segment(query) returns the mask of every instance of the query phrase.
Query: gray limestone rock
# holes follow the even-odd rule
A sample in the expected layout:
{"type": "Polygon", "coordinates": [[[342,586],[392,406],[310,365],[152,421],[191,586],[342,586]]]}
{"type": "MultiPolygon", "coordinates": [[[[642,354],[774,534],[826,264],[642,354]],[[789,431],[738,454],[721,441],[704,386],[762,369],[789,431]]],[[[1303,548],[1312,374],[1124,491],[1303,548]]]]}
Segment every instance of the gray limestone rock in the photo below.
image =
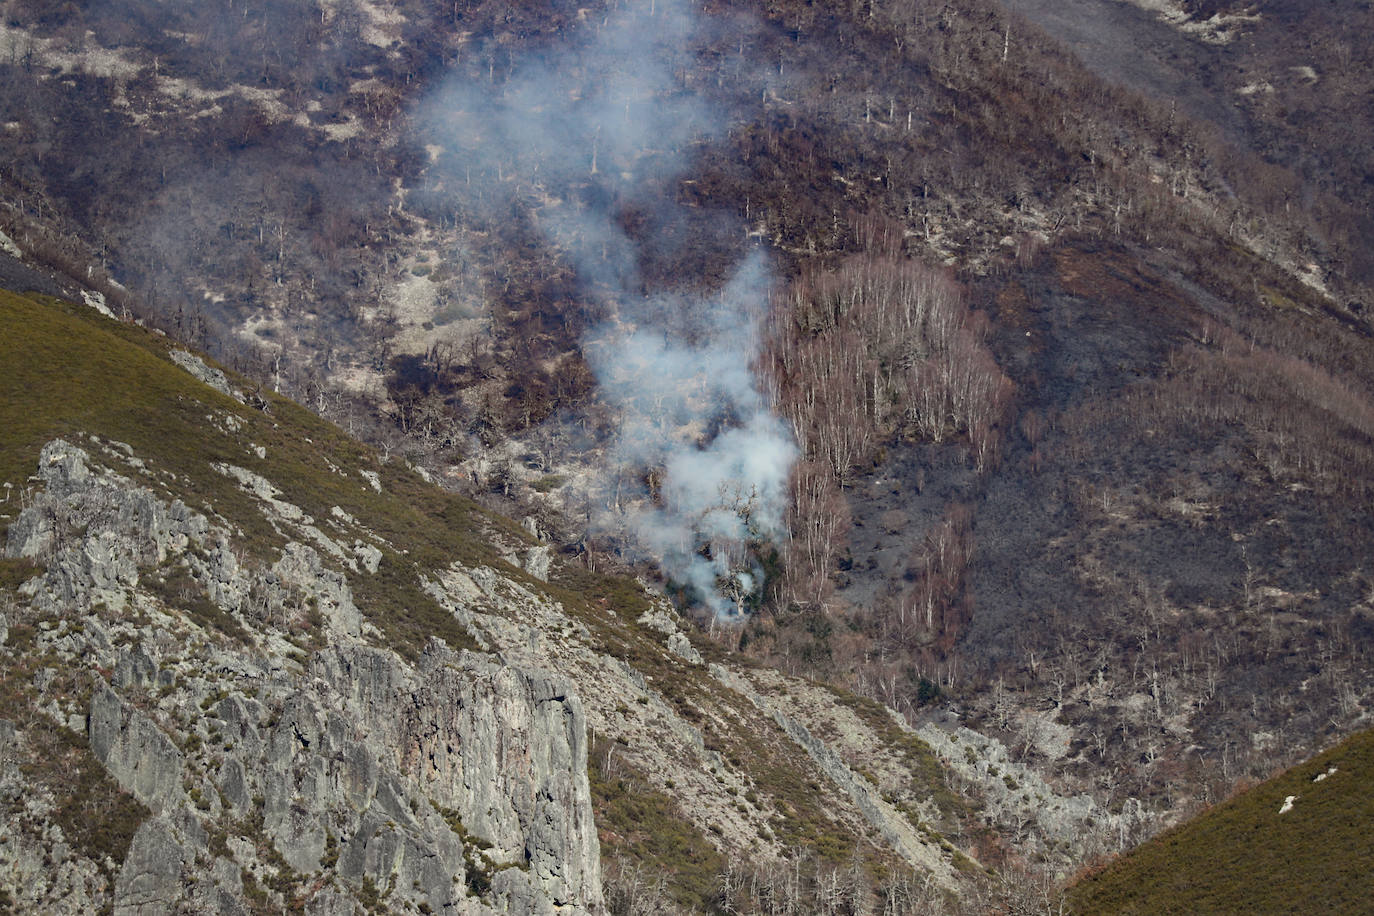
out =
{"type": "Polygon", "coordinates": [[[145,651],[141,645],[131,649],[120,649],[119,658],[111,678],[113,686],[120,689],[136,686],[145,687],[152,685],[157,678],[157,664],[145,651]]]}
{"type": "Polygon", "coordinates": [[[658,608],[645,612],[637,619],[637,623],[648,628],[666,635],[670,635],[679,631],[677,624],[666,611],[658,608]]]}
{"type": "Polygon", "coordinates": [[[182,846],[175,835],[171,822],[161,817],[153,817],[144,822],[136,832],[115,884],[113,909],[115,916],[159,916],[175,912],[179,901],[183,898],[183,870],[192,860],[192,853],[182,846]]]}
{"type": "Polygon", "coordinates": [[[525,914],[532,916],[553,916],[557,911],[553,903],[524,870],[510,868],[499,871],[492,879],[492,895],[498,909],[503,912],[525,914]]]}
{"type": "Polygon", "coordinates": [[[223,723],[222,731],[230,737],[237,745],[244,746],[249,753],[255,752],[262,740],[257,726],[261,718],[255,701],[246,700],[238,695],[231,694],[221,699],[215,709],[217,716],[223,723]]]}
{"type": "Polygon", "coordinates": [[[364,912],[363,908],[349,895],[333,887],[325,887],[318,891],[307,903],[305,909],[306,916],[358,916],[364,912]]]}
{"type": "Polygon", "coordinates": [[[388,749],[389,762],[417,792],[459,813],[468,832],[492,844],[491,855],[498,862],[528,865],[531,879],[555,904],[593,908],[601,906],[599,851],[585,772],[586,734],[582,707],[565,682],[547,673],[519,670],[467,653],[455,653],[433,640],[413,672],[390,654],[360,647],[327,649],[316,656],[312,669],[322,681],[345,689],[345,701],[375,744],[388,749]]]}
{"type": "Polygon", "coordinates": [[[88,455],[82,450],[61,439],[57,439],[47,444],[41,451],[38,471],[45,484],[47,495],[57,498],[63,498],[85,488],[93,476],[87,463],[88,455]]]}
{"type": "Polygon", "coordinates": [[[907,817],[891,805],[869,779],[851,769],[838,753],[823,740],[812,734],[803,723],[789,716],[774,706],[743,677],[713,663],[708,670],[712,676],[743,695],[761,710],[767,713],[789,738],[801,747],[831,782],[847,794],[860,814],[884,839],[889,845],[912,865],[930,873],[939,883],[949,886],[953,880],[952,872],[942,859],[939,848],[915,830],[907,817]]]}
{"type": "MultiPolygon", "coordinates": [[[[55,658],[101,670],[84,722],[92,752],[118,784],[152,810],[112,887],[82,878],[97,867],[84,859],[70,876],[71,896],[122,914],[247,912],[242,873],[271,878],[278,860],[313,886],[305,904],[311,913],[353,914],[364,880],[385,892],[388,907],[400,912],[584,914],[603,911],[599,853],[586,774],[586,721],[580,704],[563,678],[450,649],[436,639],[414,664],[385,649],[360,646],[363,624],[348,579],[376,568],[376,548],[357,549],[362,568],[336,556],[290,540],[271,567],[244,556],[231,531],[92,462],[86,451],[59,440],[44,448],[40,470],[45,488],[8,528],[7,555],[40,558],[44,571],[26,591],[34,607],[83,623],[38,634],[55,658]],[[199,638],[197,621],[146,589],[145,579],[173,572],[199,582],[209,600],[257,631],[251,646],[199,638]],[[329,647],[314,653],[303,673],[292,645],[280,633],[318,610],[329,647]],[[473,856],[492,881],[480,899],[466,895],[473,856]],[[259,822],[250,838],[238,833],[259,822]]],[[[492,572],[482,602],[534,600],[492,572]]],[[[530,549],[530,573],[547,574],[548,548],[530,549]]],[[[26,688],[56,694],[50,664],[26,688]]],[[[24,737],[0,726],[0,764],[7,745],[24,737]]],[[[119,460],[127,449],[101,447],[119,460]]],[[[58,832],[58,859],[69,858],[58,832]]]]}
{"type": "Polygon", "coordinates": [[[464,896],[464,873],[460,858],[455,862],[439,855],[435,849],[419,841],[416,835],[386,821],[370,818],[364,821],[363,829],[346,845],[340,857],[339,874],[349,880],[371,879],[380,886],[392,886],[396,895],[414,902],[427,904],[431,910],[440,912],[452,910],[464,896]]]}
{"type": "Polygon", "coordinates": [[[171,360],[198,380],[216,390],[243,403],[244,399],[242,394],[231,388],[227,378],[223,372],[209,366],[198,357],[184,350],[172,349],[169,354],[171,360]]]}
{"type": "Polygon", "coordinates": [[[215,606],[232,613],[250,613],[258,622],[279,618],[284,608],[301,615],[316,610],[330,640],[355,639],[362,633],[362,617],[344,575],[326,566],[314,548],[290,541],[271,570],[254,574],[241,568],[225,531],[211,528],[207,520],[178,501],[167,503],[115,473],[91,468],[86,451],[56,439],[42,451],[39,471],[46,488],[9,528],[6,555],[42,558],[47,569],[30,587],[40,610],[62,613],[102,602],[114,609],[122,608],[130,591],[139,585],[140,571],[180,557],[215,606]]]}
{"type": "Polygon", "coordinates": [[[247,809],[251,802],[251,796],[243,763],[237,757],[226,757],[216,779],[216,783],[225,801],[232,806],[241,810],[247,809]]]}
{"type": "Polygon", "coordinates": [[[1040,835],[1069,849],[1081,844],[1094,828],[1116,831],[1129,826],[1140,815],[1139,802],[1128,798],[1119,813],[1101,810],[1093,798],[1085,794],[1070,796],[1059,795],[1036,771],[1017,760],[1002,742],[964,727],[948,732],[933,723],[926,723],[917,734],[961,777],[979,786],[986,800],[985,811],[990,817],[1036,823],[1040,835]]]}
{"type": "Polygon", "coordinates": [[[538,545],[524,550],[521,566],[529,575],[541,581],[547,581],[550,570],[552,558],[551,548],[547,545],[538,545]]]}
{"type": "Polygon", "coordinates": [[[221,609],[236,613],[243,612],[248,602],[253,583],[250,575],[242,569],[227,537],[213,530],[202,547],[202,555],[188,557],[192,569],[205,587],[208,599],[221,609]]]}
{"type": "Polygon", "coordinates": [[[140,568],[167,561],[167,557],[203,540],[210,529],[206,520],[177,500],[167,504],[145,489],[114,473],[91,469],[87,452],[59,439],[49,443],[40,454],[39,474],[46,488],[8,529],[6,556],[40,558],[46,565],[45,573],[25,586],[41,610],[64,613],[103,602],[114,608],[123,607],[126,592],[138,584],[140,568]]]}
{"type": "Polygon", "coordinates": [[[369,573],[377,573],[383,556],[382,551],[372,545],[357,541],[353,545],[352,550],[357,562],[369,573]]]}
{"type": "Polygon", "coordinates": [[[91,704],[88,731],[91,749],[119,784],[156,813],[165,809],[182,798],[183,760],[178,748],[146,716],[124,703],[102,680],[96,688],[91,704]]]}
{"type": "Polygon", "coordinates": [[[691,644],[686,635],[680,632],[676,632],[669,636],[667,642],[667,647],[669,651],[693,665],[700,665],[704,663],[700,654],[691,644]]]}
{"type": "MultiPolygon", "coordinates": [[[[374,743],[358,733],[354,721],[331,709],[332,695],[329,685],[317,681],[316,691],[298,691],[285,700],[277,721],[265,739],[261,774],[256,778],[264,797],[264,829],[287,864],[302,874],[320,869],[335,830],[342,839],[337,868],[339,875],[353,882],[369,879],[378,887],[394,887],[394,893],[436,911],[447,911],[462,895],[463,845],[423,803],[418,803],[396,775],[383,769],[373,751],[374,743]]],[[[244,796],[248,791],[238,787],[239,774],[226,762],[221,779],[227,795],[244,796]]]]}
{"type": "Polygon", "coordinates": [[[247,916],[248,910],[244,903],[243,883],[241,869],[229,858],[217,857],[210,868],[192,890],[193,908],[201,912],[214,913],[218,916],[247,916]]]}
{"type": "Polygon", "coordinates": [[[295,589],[313,602],[323,618],[331,639],[356,638],[361,633],[362,615],[354,603],[351,591],[343,575],[325,568],[318,553],[312,548],[292,541],[285,546],[281,559],[273,567],[273,572],[283,586],[295,589]]]}
{"type": "Polygon", "coordinates": [[[703,660],[686,635],[682,633],[670,612],[660,607],[644,612],[637,620],[638,624],[663,634],[667,637],[666,646],[669,651],[692,665],[702,665],[703,660]]]}

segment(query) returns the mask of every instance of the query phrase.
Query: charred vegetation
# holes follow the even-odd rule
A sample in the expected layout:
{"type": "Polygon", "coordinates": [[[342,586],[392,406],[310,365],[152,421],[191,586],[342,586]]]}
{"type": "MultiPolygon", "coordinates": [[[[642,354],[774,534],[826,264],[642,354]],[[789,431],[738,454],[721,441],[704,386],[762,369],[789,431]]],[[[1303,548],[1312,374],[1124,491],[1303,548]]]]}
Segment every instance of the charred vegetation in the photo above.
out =
{"type": "MultiPolygon", "coordinates": [[[[674,295],[719,295],[750,247],[769,251],[775,276],[752,369],[795,442],[782,537],[686,545],[707,560],[731,550],[764,574],[743,625],[712,629],[724,649],[846,685],[920,722],[953,707],[1071,786],[1113,800],[1129,794],[1175,816],[1341,735],[1370,711],[1369,636],[1374,630],[1374,372],[1369,263],[1369,50],[1340,36],[1352,20],[1330,9],[1268,3],[1245,51],[1156,35],[1157,48],[1187,48],[1184,74],[1207,73],[1185,104],[1066,48],[1034,3],[706,4],[706,28],[674,62],[673,83],[649,104],[704,98],[725,113],[712,140],[620,158],[606,146],[560,150],[579,174],[556,185],[551,161],[523,148],[487,155],[480,109],[430,113],[426,95],[449,79],[497,96],[515,86],[524,59],[592,36],[613,10],[547,5],[397,3],[387,24],[351,4],[165,9],[129,0],[85,6],[11,2],[0,79],[1,228],[31,259],[103,292],[119,312],[156,324],[361,435],[536,525],[589,567],[663,571],[635,560],[632,530],[595,521],[636,498],[663,507],[662,465],[646,460],[601,468],[619,428],[585,342],[635,295],[661,311],[640,321],[692,336],[674,295]],[[549,224],[603,211],[634,248],[635,289],[616,288],[573,256],[595,233],[551,242],[549,224]],[[1074,733],[1065,754],[1048,756],[1027,731],[1027,712],[1049,712],[1074,733]],[[1283,27],[1296,29],[1322,89],[1277,51],[1283,27]],[[1288,68],[1278,90],[1235,95],[1273,67],[1288,68]],[[577,478],[606,470],[601,490],[577,478]]],[[[1230,3],[1188,3],[1190,22],[1236,11],[1230,3]]],[[[742,421],[724,411],[695,434],[704,441],[742,421]]]]}

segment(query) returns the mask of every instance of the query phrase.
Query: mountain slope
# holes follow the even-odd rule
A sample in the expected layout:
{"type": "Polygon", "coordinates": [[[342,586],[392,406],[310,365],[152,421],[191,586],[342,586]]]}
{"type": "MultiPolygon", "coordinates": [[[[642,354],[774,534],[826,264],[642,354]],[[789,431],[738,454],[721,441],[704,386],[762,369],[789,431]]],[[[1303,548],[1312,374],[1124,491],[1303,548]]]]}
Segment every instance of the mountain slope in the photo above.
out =
{"type": "Polygon", "coordinates": [[[1079,880],[1069,893],[1074,912],[1082,914],[1368,912],[1368,863],[1374,855],[1374,842],[1369,829],[1374,820],[1374,802],[1368,790],[1374,775],[1374,733],[1366,731],[1158,836],[1117,861],[1079,880]]]}
{"type": "MultiPolygon", "coordinates": [[[[5,759],[6,897],[17,909],[136,910],[140,907],[265,912],[306,905],[348,911],[349,899],[480,912],[484,905],[466,892],[480,887],[499,908],[532,912],[554,899],[577,910],[598,908],[602,892],[585,761],[584,712],[563,683],[546,674],[509,668],[461,651],[473,639],[410,578],[424,539],[398,540],[424,516],[409,503],[382,495],[382,482],[406,486],[338,433],[281,399],[250,406],[221,373],[144,331],[100,318],[90,309],[3,293],[7,375],[21,385],[6,402],[5,469],[16,474],[7,490],[5,759]],[[84,796],[65,791],[66,766],[110,800],[90,825],[84,796]],[[287,486],[298,504],[245,465],[255,461],[287,486]],[[359,526],[353,512],[375,519],[376,529],[359,526]],[[425,747],[428,766],[408,754],[425,747]],[[220,389],[200,382],[169,355],[220,389]]],[[[449,541],[479,544],[469,533],[449,541]]]]}
{"type": "MultiPolygon", "coordinates": [[[[1028,868],[1042,891],[1086,859],[1113,851],[1370,722],[1374,625],[1374,346],[1369,309],[1368,156],[1346,150],[1368,122],[1369,50],[1347,40],[1369,18],[1369,4],[962,0],[819,6],[792,0],[630,4],[343,2],[181,7],[136,0],[61,5],[12,0],[0,25],[0,249],[67,275],[46,292],[100,288],[113,311],[146,319],[245,373],[242,401],[208,402],[134,352],[127,373],[109,345],[34,318],[73,349],[17,331],[4,365],[26,363],[7,409],[23,448],[4,470],[20,501],[42,448],[58,436],[99,465],[219,523],[277,598],[242,618],[257,594],[195,584],[206,559],[176,558],[157,601],[185,600],[194,626],[232,640],[260,625],[281,628],[311,653],[317,607],[284,601],[266,582],[323,563],[375,631],[331,625],[412,665],[433,664],[428,637],[576,677],[593,738],[590,775],[613,906],[720,905],[725,889],[794,887],[780,856],[800,848],[809,889],[896,886],[879,847],[944,880],[964,862],[920,829],[922,824],[997,877],[953,877],[965,902],[1028,868]],[[773,433],[766,487],[697,474],[698,488],[675,486],[676,460],[764,427],[773,433]],[[899,711],[913,733],[796,675],[844,686],[899,711]],[[431,488],[410,464],[520,520],[513,525],[431,488]],[[667,536],[651,523],[685,490],[699,513],[667,536]],[[370,453],[275,396],[284,392],[377,445],[370,453]],[[688,620],[629,584],[589,572],[631,569],[688,620]],[[722,515],[748,535],[716,544],[701,531],[722,515]],[[730,575],[688,585],[670,557],[730,575]],[[122,442],[159,477],[79,437],[122,442]],[[743,626],[720,624],[721,606],[747,609],[743,626]],[[741,849],[765,874],[736,875],[741,849]]],[[[39,552],[91,543],[78,516],[68,541],[34,540],[39,552]]],[[[29,277],[0,252],[0,278],[29,277]]]]}
{"type": "MultiPolygon", "coordinates": [[[[521,528],[435,488],[399,461],[387,462],[287,400],[260,392],[155,334],[63,301],[0,292],[7,389],[3,419],[4,527],[0,783],[5,799],[0,884],[12,908],[131,911],[140,906],[237,910],[523,912],[751,910],[785,892],[802,909],[839,894],[861,911],[932,912],[993,891],[970,855],[996,851],[1011,817],[991,792],[997,773],[954,778],[921,738],[879,706],[833,689],[745,664],[687,636],[669,605],[637,584],[568,564],[521,528]],[[104,799],[88,811],[85,791],[104,799]]],[[[1075,808],[1079,831],[1114,832],[1112,816],[1091,806],[1075,808]]],[[[1073,853],[1035,825],[1022,840],[1058,857],[1073,853]]]]}

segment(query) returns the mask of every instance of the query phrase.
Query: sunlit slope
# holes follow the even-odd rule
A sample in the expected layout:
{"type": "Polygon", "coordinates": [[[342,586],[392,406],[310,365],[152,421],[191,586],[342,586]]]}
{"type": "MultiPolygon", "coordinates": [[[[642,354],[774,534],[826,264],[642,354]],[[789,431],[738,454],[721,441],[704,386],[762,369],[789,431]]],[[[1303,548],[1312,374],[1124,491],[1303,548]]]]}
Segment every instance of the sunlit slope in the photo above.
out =
{"type": "MultiPolygon", "coordinates": [[[[640,912],[717,911],[722,871],[741,876],[732,892],[740,902],[782,891],[807,902],[844,874],[863,894],[950,897],[983,873],[950,839],[972,829],[981,802],[954,793],[932,751],[876,704],[743,662],[712,643],[679,631],[670,607],[635,583],[550,554],[521,527],[427,481],[393,452],[389,461],[299,406],[228,372],[214,389],[180,364],[211,374],[169,339],[68,302],[0,291],[0,483],[11,484],[0,506],[0,539],[45,485],[36,475],[44,446],[59,437],[162,502],[179,500],[225,533],[241,567],[266,576],[295,543],[374,546],[377,568],[352,566],[322,547],[324,577],[342,576],[367,623],[357,640],[417,661],[432,636],[455,648],[481,648],[512,668],[555,672],[581,699],[587,714],[589,787],[609,896],[639,894],[640,912]],[[522,557],[541,548],[548,563],[541,579],[519,564],[522,557]],[[447,575],[460,591],[433,593],[447,575]]],[[[238,688],[220,678],[221,658],[270,656],[288,687],[332,637],[304,604],[284,639],[270,614],[246,615],[215,605],[182,557],[195,548],[142,564],[124,610],[101,605],[90,613],[97,626],[143,627],[132,608],[146,606],[174,625],[177,655],[191,657],[171,690],[155,694],[161,709],[203,724],[203,698],[238,688]],[[209,675],[191,669],[201,650],[214,654],[209,675]]],[[[34,672],[46,666],[64,674],[72,702],[86,709],[85,670],[69,660],[29,653],[25,664],[0,671],[0,720],[25,722],[26,759],[75,761],[99,776],[82,730],[36,722],[34,672]]],[[[26,608],[20,588],[57,555],[0,560],[0,599],[15,602],[2,654],[17,658],[62,626],[85,626],[79,610],[49,616],[26,608]]],[[[110,887],[146,811],[128,806],[92,819],[79,854],[108,861],[110,887]]],[[[83,823],[85,794],[64,792],[64,768],[48,765],[29,774],[63,824],[83,823]]],[[[188,772],[217,774],[222,742],[197,743],[188,772]]],[[[314,882],[279,870],[282,899],[306,899],[314,882]]],[[[180,719],[164,718],[160,727],[186,741],[180,719]]],[[[491,889],[476,867],[468,886],[479,894],[491,889]]],[[[91,792],[122,798],[111,784],[91,792]]],[[[243,826],[220,819],[218,830],[243,826]]]]}
{"type": "MultiPolygon", "coordinates": [[[[397,549],[384,550],[377,575],[358,579],[365,612],[399,652],[416,652],[430,635],[439,635],[455,646],[471,645],[468,635],[415,584],[414,569],[444,565],[454,559],[491,560],[496,553],[476,531],[498,526],[518,540],[518,528],[424,482],[402,462],[382,462],[372,451],[289,400],[263,390],[242,402],[203,384],[167,358],[175,344],[140,327],[108,320],[82,305],[0,291],[0,486],[9,483],[10,502],[0,508],[0,533],[18,514],[43,445],[55,438],[123,443],[155,470],[128,469],[157,492],[234,524],[252,555],[272,556],[285,542],[247,492],[219,468],[238,466],[268,479],[290,495],[291,502],[316,519],[329,519],[336,509],[368,520],[374,531],[397,549]]],[[[245,381],[231,376],[229,384],[247,388],[245,381]]]]}
{"type": "Polygon", "coordinates": [[[1164,834],[1079,882],[1071,894],[1076,914],[1153,914],[1374,913],[1374,731],[1366,731],[1164,834]]]}

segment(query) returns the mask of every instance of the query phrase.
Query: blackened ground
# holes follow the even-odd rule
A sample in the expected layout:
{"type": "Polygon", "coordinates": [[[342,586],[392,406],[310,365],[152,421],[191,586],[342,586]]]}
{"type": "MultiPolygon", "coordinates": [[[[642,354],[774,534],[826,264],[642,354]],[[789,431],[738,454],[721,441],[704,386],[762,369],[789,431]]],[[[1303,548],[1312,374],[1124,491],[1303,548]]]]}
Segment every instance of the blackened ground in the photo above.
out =
{"type": "MultiPolygon", "coordinates": [[[[1374,555],[1374,515],[1366,487],[1351,481],[1370,465],[1374,439],[1354,429],[1342,440],[1321,438],[1341,419],[1305,404],[1311,426],[1287,426],[1275,419],[1290,408],[1282,365],[1242,397],[1227,393],[1229,359],[1248,359],[1251,344],[1229,355],[1217,344],[1215,322],[1240,322],[1237,309],[1183,278],[1176,265],[1148,251],[1070,241],[1016,276],[988,281],[975,296],[991,316],[997,361],[1017,385],[1017,402],[1005,423],[1001,463],[983,476],[973,473],[963,444],[889,444],[884,461],[850,485],[852,563],[840,573],[837,599],[874,609],[911,585],[911,558],[954,503],[971,507],[974,553],[963,578],[972,613],[942,617],[959,631],[927,634],[928,648],[962,673],[965,699],[976,709],[985,686],[999,681],[1031,698],[1071,696],[1074,687],[1100,676],[1115,697],[1159,696],[1154,726],[1128,725],[1119,707],[1063,701],[1062,721],[1119,735],[1093,762],[1066,763],[1086,774],[1135,772],[1133,791],[1179,800],[1166,782],[1199,759],[1228,759],[1227,778],[1265,769],[1341,734],[1342,689],[1367,689],[1360,635],[1371,627],[1369,557],[1374,555]],[[1299,460],[1273,458],[1286,429],[1308,442],[1329,468],[1316,474],[1299,460]],[[1268,734],[1290,744],[1283,752],[1250,740],[1268,734]],[[1172,762],[1172,777],[1153,765],[1156,751],[1172,762]],[[1056,671],[1064,690],[1047,687],[1046,670],[1056,671]],[[1187,740],[1164,724],[1186,722],[1187,740]]],[[[1214,772],[1199,766],[1194,777],[1219,793],[1227,788],[1214,772]]],[[[1349,329],[1344,340],[1354,353],[1368,352],[1368,340],[1349,329]]],[[[1325,333],[1324,318],[1312,315],[1313,339],[1325,333]]]]}
{"type": "Polygon", "coordinates": [[[1189,116],[1221,126],[1231,143],[1243,140],[1247,121],[1231,102],[1219,73],[1235,57],[1231,46],[1208,44],[1188,37],[1153,13],[1121,0],[1002,0],[1004,5],[1067,46],[1089,69],[1112,82],[1168,100],[1175,100],[1189,116]]]}
{"type": "Polygon", "coordinates": [[[0,288],[28,292],[35,292],[45,295],[72,298],[78,295],[70,281],[62,282],[49,271],[33,268],[6,254],[0,252],[0,288]]]}

